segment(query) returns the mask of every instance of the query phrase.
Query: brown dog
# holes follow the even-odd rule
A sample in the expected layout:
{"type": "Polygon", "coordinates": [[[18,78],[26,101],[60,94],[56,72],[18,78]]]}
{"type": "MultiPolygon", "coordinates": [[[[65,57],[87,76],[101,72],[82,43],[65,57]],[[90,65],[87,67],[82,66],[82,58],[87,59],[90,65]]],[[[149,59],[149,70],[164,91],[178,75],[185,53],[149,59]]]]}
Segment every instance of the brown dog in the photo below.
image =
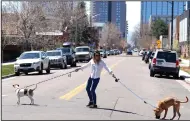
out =
{"type": "Polygon", "coordinates": [[[175,118],[176,114],[177,111],[178,117],[179,115],[178,121],[181,115],[179,111],[180,107],[180,103],[187,103],[188,101],[188,97],[186,97],[187,100],[183,102],[171,97],[166,99],[165,99],[161,101],[158,103],[158,107],[154,110],[156,118],[156,119],[160,119],[161,114],[165,109],[165,113],[163,118],[161,119],[165,119],[167,114],[168,110],[169,107],[173,106],[173,117],[169,120],[173,120],[175,118]]]}

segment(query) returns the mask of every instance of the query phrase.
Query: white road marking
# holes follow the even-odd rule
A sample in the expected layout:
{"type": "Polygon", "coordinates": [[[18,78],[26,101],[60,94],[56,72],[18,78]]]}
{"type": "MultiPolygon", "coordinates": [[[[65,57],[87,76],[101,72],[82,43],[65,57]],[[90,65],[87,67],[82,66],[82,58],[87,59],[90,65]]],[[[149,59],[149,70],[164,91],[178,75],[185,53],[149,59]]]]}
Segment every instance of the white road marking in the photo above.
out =
{"type": "Polygon", "coordinates": [[[8,81],[9,80],[17,78],[15,77],[9,77],[11,78],[3,79],[2,78],[2,82],[8,81]]]}
{"type": "Polygon", "coordinates": [[[179,80],[175,80],[179,83],[190,92],[190,85],[189,85],[185,82],[179,80]]]}
{"type": "Polygon", "coordinates": [[[7,95],[2,95],[2,97],[5,97],[9,95],[7,95]]]}

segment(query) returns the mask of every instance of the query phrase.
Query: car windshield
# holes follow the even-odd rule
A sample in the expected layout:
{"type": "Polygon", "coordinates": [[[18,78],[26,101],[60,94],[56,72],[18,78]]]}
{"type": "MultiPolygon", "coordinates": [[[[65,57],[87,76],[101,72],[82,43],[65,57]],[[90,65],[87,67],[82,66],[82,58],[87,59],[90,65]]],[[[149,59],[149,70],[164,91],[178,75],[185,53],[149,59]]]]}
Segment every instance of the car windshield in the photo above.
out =
{"type": "Polygon", "coordinates": [[[75,51],[78,52],[89,52],[90,51],[89,48],[76,48],[75,51]]]}
{"type": "Polygon", "coordinates": [[[47,56],[61,56],[61,52],[47,52],[47,56]]]}
{"type": "Polygon", "coordinates": [[[63,54],[64,53],[65,54],[66,53],[70,53],[70,48],[59,48],[56,50],[61,50],[63,54]]]}
{"type": "Polygon", "coordinates": [[[175,53],[165,52],[158,52],[157,57],[157,58],[162,59],[163,59],[167,62],[176,62],[176,54],[175,53]]]}
{"type": "Polygon", "coordinates": [[[38,53],[24,53],[18,58],[21,59],[31,59],[40,58],[40,54],[38,53]]]}

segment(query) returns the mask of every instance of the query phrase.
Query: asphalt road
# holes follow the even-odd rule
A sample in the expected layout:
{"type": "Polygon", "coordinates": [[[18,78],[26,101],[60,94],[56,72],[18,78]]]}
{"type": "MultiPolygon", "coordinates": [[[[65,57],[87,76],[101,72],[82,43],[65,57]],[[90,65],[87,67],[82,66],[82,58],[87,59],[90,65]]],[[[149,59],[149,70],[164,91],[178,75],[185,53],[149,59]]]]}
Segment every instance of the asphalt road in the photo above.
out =
{"type": "MultiPolygon", "coordinates": [[[[71,75],[71,77],[63,76],[47,82],[39,84],[37,88],[34,93],[35,105],[28,105],[31,101],[26,97],[21,98],[21,105],[17,106],[17,98],[15,94],[15,89],[11,86],[17,83],[22,87],[56,76],[65,73],[74,69],[75,68],[71,68],[66,70],[51,70],[52,73],[48,75],[44,74],[44,75],[31,74],[26,76],[25,75],[2,80],[2,119],[5,120],[35,120],[39,119],[48,120],[54,120],[52,119],[61,120],[77,119],[79,120],[98,119],[117,120],[115,119],[128,120],[136,120],[134,119],[146,120],[155,119],[153,112],[153,108],[149,105],[145,104],[119,83],[120,82],[116,83],[114,80],[107,72],[103,71],[100,82],[96,91],[97,95],[97,105],[100,107],[97,109],[91,109],[86,107],[87,102],[88,104],[88,99],[85,88],[85,84],[89,76],[89,68],[83,71],[80,71],[71,75]]],[[[148,65],[141,61],[141,58],[137,57],[120,55],[118,56],[108,57],[105,61],[108,65],[124,84],[145,100],[153,105],[157,105],[157,102],[162,99],[169,96],[175,96],[181,100],[185,100],[185,96],[188,96],[190,99],[190,86],[181,80],[176,80],[172,78],[169,79],[156,77],[150,77],[149,74],[148,65]]],[[[185,120],[190,119],[190,103],[182,104],[180,109],[181,115],[181,119],[185,120]]],[[[170,108],[167,117],[167,119],[171,118],[173,110],[174,109],[170,108]]],[[[82,63],[77,65],[83,65],[82,63]]]]}

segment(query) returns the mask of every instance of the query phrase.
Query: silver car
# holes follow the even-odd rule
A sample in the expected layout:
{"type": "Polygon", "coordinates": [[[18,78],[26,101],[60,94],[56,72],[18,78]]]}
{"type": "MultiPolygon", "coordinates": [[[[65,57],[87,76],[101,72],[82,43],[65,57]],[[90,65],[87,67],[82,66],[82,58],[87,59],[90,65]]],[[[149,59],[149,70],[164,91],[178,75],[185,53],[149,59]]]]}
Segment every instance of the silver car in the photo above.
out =
{"type": "Polygon", "coordinates": [[[58,67],[62,69],[66,69],[67,68],[67,64],[66,57],[64,54],[63,55],[61,50],[50,50],[52,51],[48,51],[46,52],[48,57],[49,57],[50,61],[50,66],[53,67],[58,67]]]}
{"type": "Polygon", "coordinates": [[[80,46],[75,48],[76,61],[88,61],[92,59],[92,54],[90,48],[91,47],[85,46],[80,46]]]}

